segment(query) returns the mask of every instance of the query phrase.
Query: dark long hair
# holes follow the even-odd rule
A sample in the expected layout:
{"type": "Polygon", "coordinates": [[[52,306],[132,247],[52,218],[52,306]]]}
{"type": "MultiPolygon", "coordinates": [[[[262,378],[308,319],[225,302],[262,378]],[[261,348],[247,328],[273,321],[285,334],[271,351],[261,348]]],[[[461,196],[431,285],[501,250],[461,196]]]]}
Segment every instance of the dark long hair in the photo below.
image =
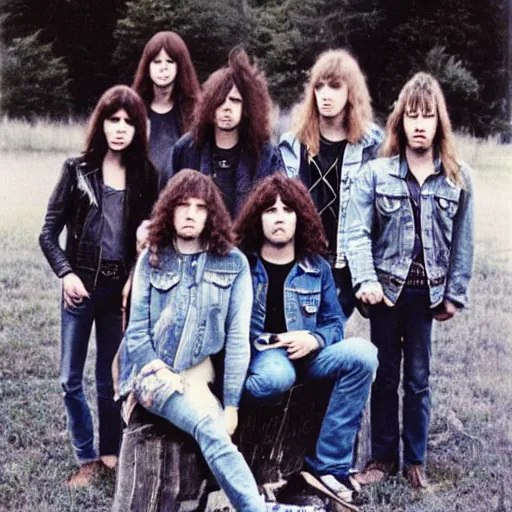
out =
{"type": "Polygon", "coordinates": [[[149,74],[149,66],[151,62],[162,49],[177,63],[177,74],[172,94],[175,106],[179,108],[183,132],[190,131],[194,107],[200,95],[200,87],[194,66],[191,59],[189,51],[184,41],[177,33],[170,31],[163,31],[155,34],[146,44],[137,68],[132,86],[140,95],[148,108],[153,100],[153,83],[149,74]]]}
{"type": "Polygon", "coordinates": [[[295,254],[300,259],[307,255],[324,254],[327,250],[328,243],[322,223],[308,190],[298,178],[290,178],[281,173],[274,173],[261,181],[248,196],[235,224],[235,235],[237,244],[245,253],[259,252],[264,242],[264,237],[262,225],[262,213],[268,208],[273,205],[279,196],[282,202],[296,212],[297,220],[295,239],[295,254]]]}
{"type": "Polygon", "coordinates": [[[179,203],[190,198],[197,198],[202,200],[206,203],[208,215],[204,229],[201,235],[201,243],[208,251],[218,255],[225,255],[233,246],[230,216],[218,189],[211,178],[197,171],[189,169],[183,169],[169,180],[154,207],[148,237],[151,254],[151,263],[156,265],[158,261],[158,253],[162,248],[173,246],[176,234],[174,223],[174,212],[179,203]]]}
{"type": "Polygon", "coordinates": [[[232,87],[236,86],[243,99],[242,118],[239,130],[241,143],[254,159],[258,157],[263,146],[270,138],[270,119],[271,101],[266,80],[264,74],[255,64],[251,65],[246,52],[240,48],[236,48],[230,52],[228,66],[214,72],[203,85],[203,94],[194,111],[194,124],[192,132],[196,145],[203,146],[212,134],[215,111],[225,100],[232,87]]]}

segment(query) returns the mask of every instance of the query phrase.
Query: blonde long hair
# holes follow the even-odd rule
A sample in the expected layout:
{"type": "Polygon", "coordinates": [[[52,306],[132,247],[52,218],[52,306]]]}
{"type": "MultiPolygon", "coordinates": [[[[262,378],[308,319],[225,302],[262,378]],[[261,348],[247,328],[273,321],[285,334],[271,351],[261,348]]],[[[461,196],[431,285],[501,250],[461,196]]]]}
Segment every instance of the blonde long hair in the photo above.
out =
{"type": "Polygon", "coordinates": [[[342,81],[346,83],[348,90],[348,97],[345,109],[345,127],[347,134],[347,138],[350,143],[357,143],[363,136],[368,124],[372,119],[371,98],[367,87],[366,80],[357,62],[346,50],[340,49],[336,50],[329,50],[321,54],[312,68],[309,81],[306,86],[305,97],[298,111],[295,133],[300,142],[307,147],[310,157],[316,156],[319,151],[320,142],[319,115],[314,92],[317,85],[321,80],[332,81],[342,81]]]}
{"type": "Polygon", "coordinates": [[[392,111],[387,120],[385,138],[380,152],[381,156],[387,157],[400,154],[401,149],[405,147],[406,141],[403,123],[404,113],[420,111],[424,114],[437,111],[438,119],[437,131],[434,140],[434,149],[440,156],[446,176],[457,185],[462,185],[461,171],[456,159],[455,145],[453,133],[444,96],[438,81],[430,74],[423,72],[418,72],[405,84],[401,91],[392,111]]]}

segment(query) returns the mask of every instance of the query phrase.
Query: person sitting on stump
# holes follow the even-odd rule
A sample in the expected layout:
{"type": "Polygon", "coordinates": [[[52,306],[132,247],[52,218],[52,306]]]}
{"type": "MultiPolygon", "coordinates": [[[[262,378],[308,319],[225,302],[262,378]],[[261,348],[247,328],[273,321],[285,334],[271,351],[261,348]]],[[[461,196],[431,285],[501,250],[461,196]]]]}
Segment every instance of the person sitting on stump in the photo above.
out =
{"type": "Polygon", "coordinates": [[[351,472],[355,440],[377,365],[377,351],[369,341],[359,338],[343,339],[345,318],[338,300],[329,263],[318,254],[327,251],[327,242],[321,220],[306,187],[299,180],[277,173],[264,179],[248,197],[236,223],[235,230],[240,248],[247,254],[251,268],[254,296],[251,325],[252,358],[245,387],[249,402],[264,403],[274,402],[295,384],[298,379],[331,379],[334,384],[317,443],[315,453],[306,459],[303,475],[309,484],[345,506],[357,510],[351,503],[358,489],[351,472]]]}

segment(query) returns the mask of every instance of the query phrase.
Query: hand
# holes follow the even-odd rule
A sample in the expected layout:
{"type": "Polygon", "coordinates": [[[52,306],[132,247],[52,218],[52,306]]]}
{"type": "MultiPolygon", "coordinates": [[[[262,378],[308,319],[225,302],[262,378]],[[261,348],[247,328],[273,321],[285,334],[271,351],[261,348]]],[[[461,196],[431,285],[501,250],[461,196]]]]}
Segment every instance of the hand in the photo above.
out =
{"type": "Polygon", "coordinates": [[[168,368],[164,367],[156,371],[155,375],[159,381],[164,382],[173,392],[177,392],[183,395],[184,391],[184,383],[182,379],[180,374],[174,372],[168,368]]]}
{"type": "Polygon", "coordinates": [[[374,305],[384,300],[384,296],[381,284],[378,282],[368,282],[363,284],[355,294],[356,298],[360,300],[365,304],[374,305]]]}
{"type": "Polygon", "coordinates": [[[440,312],[434,315],[434,318],[438,321],[445,321],[451,319],[455,314],[458,310],[458,308],[452,302],[447,299],[445,299],[442,306],[443,306],[443,310],[440,312]]]}
{"type": "Polygon", "coordinates": [[[225,421],[226,429],[229,435],[232,436],[237,428],[238,422],[238,409],[233,406],[226,406],[224,410],[224,417],[225,421]]]}
{"type": "Polygon", "coordinates": [[[119,350],[118,350],[115,355],[111,366],[111,371],[113,383],[114,394],[114,398],[118,397],[119,389],[119,350]]]}
{"type": "Polygon", "coordinates": [[[151,225],[151,220],[144,220],[137,229],[136,234],[136,249],[138,254],[148,246],[148,241],[149,229],[151,225]]]}
{"type": "Polygon", "coordinates": [[[304,357],[313,351],[318,349],[319,345],[318,341],[310,332],[302,330],[295,331],[290,331],[276,335],[278,342],[275,346],[276,348],[283,347],[287,348],[288,356],[290,360],[295,360],[304,357]]]}
{"type": "Polygon", "coordinates": [[[74,273],[68,273],[62,278],[63,288],[63,296],[65,303],[65,307],[72,309],[82,303],[84,298],[89,298],[89,295],[81,279],[74,273]]]}

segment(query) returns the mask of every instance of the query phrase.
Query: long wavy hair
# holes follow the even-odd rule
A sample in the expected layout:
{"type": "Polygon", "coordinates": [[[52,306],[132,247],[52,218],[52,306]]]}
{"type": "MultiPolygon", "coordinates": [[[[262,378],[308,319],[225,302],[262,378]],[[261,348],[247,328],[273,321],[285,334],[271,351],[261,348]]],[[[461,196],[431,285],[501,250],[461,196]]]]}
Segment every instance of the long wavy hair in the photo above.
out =
{"type": "Polygon", "coordinates": [[[455,145],[453,133],[444,96],[438,81],[430,74],[423,72],[418,72],[404,86],[401,91],[392,111],[387,120],[385,138],[379,155],[387,157],[400,154],[404,149],[407,143],[403,123],[403,119],[406,112],[413,112],[420,111],[425,114],[437,111],[438,119],[437,129],[434,140],[434,150],[440,157],[447,177],[456,184],[462,185],[461,171],[456,159],[455,145]]]}
{"type": "Polygon", "coordinates": [[[297,219],[295,238],[295,254],[300,259],[307,255],[320,254],[325,254],[328,244],[323,225],[315,206],[307,189],[299,179],[288,177],[282,173],[275,173],[260,181],[247,198],[237,219],[234,228],[237,245],[246,253],[259,252],[264,242],[264,237],[262,223],[262,213],[268,208],[274,204],[279,196],[282,202],[292,209],[296,213],[297,219]]]}
{"type": "Polygon", "coordinates": [[[150,63],[162,49],[177,63],[177,73],[172,94],[174,105],[178,106],[181,117],[182,132],[189,131],[192,125],[193,111],[200,94],[200,86],[189,51],[184,41],[177,33],[170,31],[163,31],[155,34],[147,43],[144,49],[136,71],[132,88],[138,92],[143,99],[148,109],[154,97],[153,88],[153,83],[150,77],[149,70],[150,63]]]}
{"type": "Polygon", "coordinates": [[[347,84],[348,92],[347,103],[345,107],[344,127],[347,133],[347,140],[351,143],[356,143],[362,138],[368,125],[372,120],[373,116],[371,105],[371,99],[365,78],[355,58],[345,50],[340,49],[336,50],[328,50],[320,55],[311,70],[309,79],[306,85],[304,99],[297,111],[297,120],[295,124],[295,133],[300,142],[306,146],[310,157],[318,155],[320,144],[320,122],[318,109],[315,96],[315,89],[320,81],[335,82],[342,81],[347,84]]]}
{"type": "Polygon", "coordinates": [[[228,66],[214,72],[203,85],[203,92],[194,112],[194,125],[192,131],[194,140],[198,146],[202,147],[213,134],[213,127],[215,111],[225,100],[234,84],[243,98],[242,113],[242,118],[239,128],[240,140],[245,149],[257,160],[263,146],[270,138],[270,119],[271,101],[265,76],[263,72],[259,70],[256,64],[251,65],[246,52],[240,48],[234,48],[229,55],[228,66]]]}
{"type": "Polygon", "coordinates": [[[84,153],[85,160],[95,165],[99,165],[107,153],[108,147],[103,125],[105,120],[121,109],[126,110],[135,128],[133,140],[127,148],[122,151],[122,164],[127,167],[133,167],[133,163],[148,159],[147,125],[147,119],[145,106],[139,95],[129,87],[125,85],[118,85],[109,89],[101,96],[91,116],[89,123],[84,153]]]}
{"type": "Polygon", "coordinates": [[[217,255],[225,255],[233,247],[232,226],[230,216],[218,189],[211,178],[197,171],[189,169],[183,169],[169,180],[153,209],[152,218],[148,237],[151,256],[150,260],[153,265],[158,265],[158,253],[161,249],[173,246],[176,235],[174,223],[174,213],[177,206],[185,200],[192,198],[202,199],[206,203],[207,211],[207,219],[200,240],[205,249],[217,255]]]}

